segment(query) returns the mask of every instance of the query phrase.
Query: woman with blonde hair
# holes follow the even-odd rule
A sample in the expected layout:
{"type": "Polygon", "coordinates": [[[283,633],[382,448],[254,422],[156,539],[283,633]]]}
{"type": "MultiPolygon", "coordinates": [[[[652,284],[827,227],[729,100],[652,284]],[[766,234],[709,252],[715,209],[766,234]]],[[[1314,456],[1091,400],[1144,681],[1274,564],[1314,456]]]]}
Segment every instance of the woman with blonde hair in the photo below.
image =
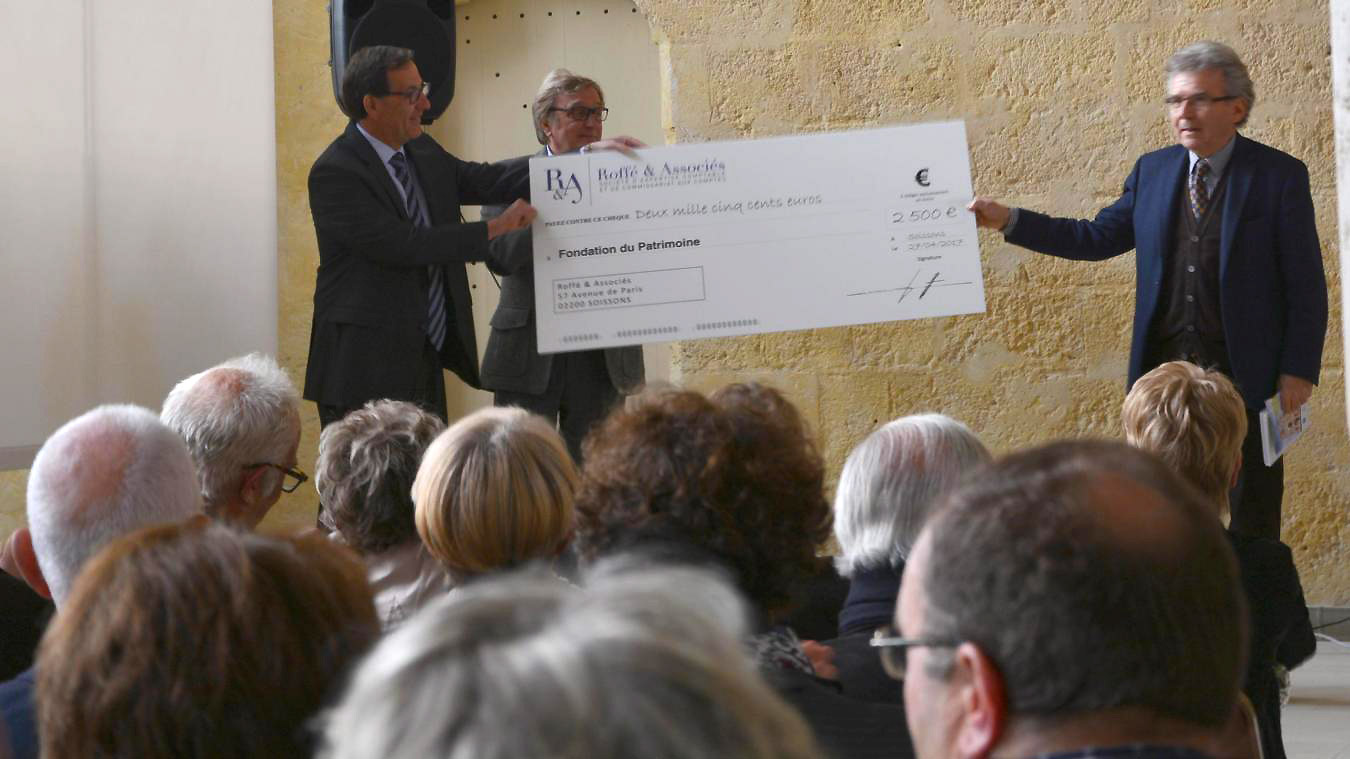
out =
{"type": "Polygon", "coordinates": [[[493,408],[478,410],[449,427],[427,449],[412,488],[417,530],[428,550],[445,565],[458,582],[498,570],[541,560],[552,560],[565,548],[573,532],[573,501],[578,482],[578,473],[561,437],[546,420],[519,408],[493,408]]]}

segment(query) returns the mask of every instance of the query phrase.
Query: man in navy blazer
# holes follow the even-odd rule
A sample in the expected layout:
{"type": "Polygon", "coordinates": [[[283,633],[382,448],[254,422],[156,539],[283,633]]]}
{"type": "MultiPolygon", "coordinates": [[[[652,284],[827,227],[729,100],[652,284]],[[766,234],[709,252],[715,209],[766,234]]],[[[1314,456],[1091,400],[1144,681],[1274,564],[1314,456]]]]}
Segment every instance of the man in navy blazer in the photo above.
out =
{"type": "Polygon", "coordinates": [[[1283,489],[1283,461],[1264,466],[1257,412],[1278,390],[1285,412],[1306,403],[1319,376],[1328,313],[1326,282],[1306,166],[1295,157],[1237,134],[1255,102],[1254,88],[1243,64],[1231,47],[1215,42],[1199,42],[1177,51],[1167,62],[1168,94],[1165,101],[1178,144],[1141,156],[1125,181],[1122,196],[1090,221],[1056,218],[978,198],[970,204],[980,226],[1001,230],[1007,241],[1044,253],[1076,260],[1100,260],[1136,250],[1136,306],[1129,366],[1129,384],[1159,364],[1178,359],[1217,369],[1234,379],[1247,407],[1249,422],[1241,472],[1232,497],[1232,530],[1278,540],[1283,489]]]}
{"type": "Polygon", "coordinates": [[[479,387],[478,358],[465,263],[487,259],[489,239],[529,225],[536,212],[523,198],[528,195],[528,166],[465,162],[453,156],[422,132],[421,117],[429,106],[428,89],[408,49],[374,45],[354,53],[345,69],[342,86],[343,107],[352,121],[311,167],[308,185],[320,256],[304,397],[317,403],[324,426],[372,399],[390,398],[418,403],[446,419],[443,369],[452,370],[470,387],[479,387]],[[460,223],[460,204],[509,203],[503,214],[487,222],[460,223]]]}

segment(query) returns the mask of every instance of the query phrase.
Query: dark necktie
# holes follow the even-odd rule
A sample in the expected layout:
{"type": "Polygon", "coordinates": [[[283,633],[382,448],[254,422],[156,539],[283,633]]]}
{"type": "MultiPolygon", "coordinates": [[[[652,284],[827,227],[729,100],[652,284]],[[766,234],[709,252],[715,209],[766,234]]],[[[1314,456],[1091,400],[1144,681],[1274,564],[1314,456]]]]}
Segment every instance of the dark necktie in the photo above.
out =
{"type": "MultiPolygon", "coordinates": [[[[430,277],[430,285],[428,297],[428,312],[425,330],[433,345],[440,351],[444,341],[446,332],[446,310],[444,273],[440,265],[432,265],[427,267],[430,277]]],[[[407,213],[414,224],[420,227],[429,227],[430,223],[427,213],[414,189],[413,179],[405,156],[401,152],[393,155],[388,161],[405,192],[407,213]]]]}
{"type": "Polygon", "coordinates": [[[1190,200],[1194,215],[1197,220],[1202,219],[1207,210],[1210,198],[1207,181],[1210,171],[1210,163],[1204,158],[1198,160],[1191,174],[1190,189],[1190,200]]]}

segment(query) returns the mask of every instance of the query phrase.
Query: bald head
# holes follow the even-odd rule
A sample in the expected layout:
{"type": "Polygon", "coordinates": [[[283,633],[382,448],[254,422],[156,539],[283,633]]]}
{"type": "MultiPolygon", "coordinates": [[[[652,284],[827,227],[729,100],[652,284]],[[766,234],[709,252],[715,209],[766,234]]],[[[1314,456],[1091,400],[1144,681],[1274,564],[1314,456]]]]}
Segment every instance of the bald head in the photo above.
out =
{"type": "Polygon", "coordinates": [[[257,523],[280,495],[281,469],[294,467],[300,429],[298,406],[300,400],[292,382],[271,357],[255,353],[228,361],[181,381],[167,396],[160,418],[183,438],[197,468],[202,499],[208,514],[241,522],[251,526],[257,523]]]}
{"type": "Polygon", "coordinates": [[[147,525],[180,520],[201,510],[194,469],[183,442],[149,410],[129,405],[101,406],[67,423],[48,438],[34,460],[27,486],[27,516],[37,561],[55,602],[60,606],[82,564],[110,539],[147,525]]]}
{"type": "Polygon", "coordinates": [[[1137,707],[1164,718],[1202,727],[1221,725],[1231,714],[1243,668],[1246,641],[1243,603],[1232,551],[1200,495],[1152,456],[1120,443],[1079,441],[1053,444],[1000,459],[985,475],[959,489],[924,531],[921,576],[924,629],[905,634],[974,642],[1002,671],[1010,716],[1060,720],[1120,707],[1137,707]]]}

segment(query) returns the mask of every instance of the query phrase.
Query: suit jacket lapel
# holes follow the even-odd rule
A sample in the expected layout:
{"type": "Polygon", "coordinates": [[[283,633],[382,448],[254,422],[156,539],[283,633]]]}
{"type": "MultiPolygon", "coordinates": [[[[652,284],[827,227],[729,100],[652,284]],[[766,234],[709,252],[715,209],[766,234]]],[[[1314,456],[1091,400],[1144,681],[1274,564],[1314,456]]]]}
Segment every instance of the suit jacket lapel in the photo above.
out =
{"type": "Polygon", "coordinates": [[[1228,177],[1228,185],[1223,207],[1223,218],[1220,241],[1220,283],[1224,282],[1237,229],[1243,209],[1253,181],[1254,169],[1246,158],[1250,145],[1248,140],[1240,135],[1236,135],[1234,148],[1227,167],[1228,177]]]}
{"type": "Polygon", "coordinates": [[[367,139],[358,129],[355,122],[349,122],[345,136],[358,156],[366,166],[378,185],[382,187],[391,205],[402,219],[408,220],[407,209],[400,193],[388,171],[367,139]]]}
{"type": "MultiPolygon", "coordinates": [[[[1159,187],[1140,188],[1140,195],[1153,206],[1145,210],[1142,218],[1159,218],[1162,223],[1145,227],[1150,236],[1148,249],[1157,251],[1157,261],[1162,262],[1166,257],[1171,247],[1169,238],[1174,232],[1179,204],[1179,195],[1186,186],[1188,165],[1187,150],[1179,147],[1164,163],[1154,182],[1163,184],[1159,187]]],[[[1146,247],[1141,243],[1137,247],[1142,250],[1146,247]]]]}

